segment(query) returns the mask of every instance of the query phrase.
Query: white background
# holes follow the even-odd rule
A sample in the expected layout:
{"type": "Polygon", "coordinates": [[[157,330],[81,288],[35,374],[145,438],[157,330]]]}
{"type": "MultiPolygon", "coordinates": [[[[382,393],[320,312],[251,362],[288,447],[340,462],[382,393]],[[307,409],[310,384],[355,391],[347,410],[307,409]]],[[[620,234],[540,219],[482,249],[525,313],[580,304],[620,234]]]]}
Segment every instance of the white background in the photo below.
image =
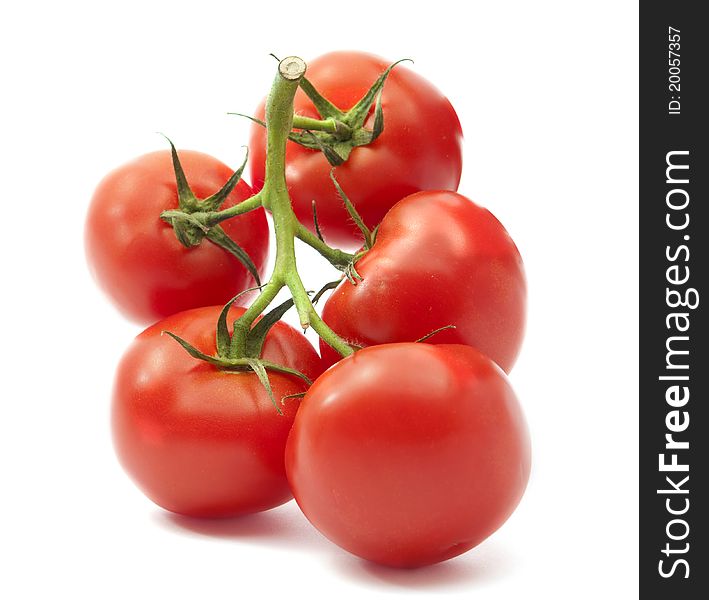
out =
{"type": "MultiPolygon", "coordinates": [[[[632,598],[637,594],[637,249],[638,30],[636,2],[374,2],[144,2],[58,2],[4,3],[0,11],[0,139],[2,274],[2,369],[0,537],[0,598],[25,598],[345,598],[398,596],[491,598],[632,598]],[[389,58],[414,57],[414,68],[444,90],[457,109],[466,136],[463,193],[490,208],[513,235],[525,259],[530,286],[528,335],[512,380],[528,416],[534,445],[533,475],[525,499],[505,527],[478,548],[448,563],[417,571],[394,571],[364,563],[326,541],[304,520],[293,503],[257,516],[215,524],[172,517],[145,500],[119,468],[110,443],[108,412],[112,372],[121,353],[139,329],[123,320],[96,290],[85,268],[82,240],[83,217],[94,187],[106,171],[139,154],[166,146],[157,131],[165,132],[181,147],[207,151],[235,167],[241,159],[248,126],[226,111],[250,111],[271,85],[275,64],[269,53],[310,57],[341,47],[368,50],[389,58]]],[[[302,253],[306,284],[314,288],[332,274],[317,256],[302,253]]]]}

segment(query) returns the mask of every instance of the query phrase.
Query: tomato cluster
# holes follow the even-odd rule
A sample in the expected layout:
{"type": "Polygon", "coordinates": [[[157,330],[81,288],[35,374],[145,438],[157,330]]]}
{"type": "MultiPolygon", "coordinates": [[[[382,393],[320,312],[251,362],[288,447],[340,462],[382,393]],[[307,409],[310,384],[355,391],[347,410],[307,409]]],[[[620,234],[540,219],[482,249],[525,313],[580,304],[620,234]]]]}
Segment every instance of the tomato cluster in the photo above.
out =
{"type": "Polygon", "coordinates": [[[257,109],[250,147],[253,190],[223,163],[203,153],[176,150],[147,154],[110,173],[98,186],[86,220],[86,257],[99,285],[124,315],[149,326],[129,347],[118,366],[113,393],[112,421],[115,449],[124,468],[148,497],[167,510],[196,517],[226,517],[267,510],[294,497],[308,520],[328,538],[359,557],[392,566],[413,568],[449,559],[474,547],[502,525],[522,498],[530,472],[530,442],[521,408],[507,378],[519,352],[525,328],[526,286],[523,264],[515,244],[500,222],[488,211],[457,192],[462,166],[462,132],[452,104],[430,83],[409,69],[360,52],[337,52],[320,57],[308,66],[294,56],[282,61],[270,97],[257,109]],[[330,295],[319,318],[296,272],[292,241],[297,235],[345,273],[330,295]],[[301,333],[279,320],[294,304],[305,328],[310,324],[320,336],[320,355],[301,333]],[[272,211],[277,243],[276,267],[268,283],[261,283],[268,251],[268,226],[264,207],[272,211]],[[264,312],[284,285],[293,299],[264,312]],[[250,307],[234,305],[253,297],[250,307]]]}

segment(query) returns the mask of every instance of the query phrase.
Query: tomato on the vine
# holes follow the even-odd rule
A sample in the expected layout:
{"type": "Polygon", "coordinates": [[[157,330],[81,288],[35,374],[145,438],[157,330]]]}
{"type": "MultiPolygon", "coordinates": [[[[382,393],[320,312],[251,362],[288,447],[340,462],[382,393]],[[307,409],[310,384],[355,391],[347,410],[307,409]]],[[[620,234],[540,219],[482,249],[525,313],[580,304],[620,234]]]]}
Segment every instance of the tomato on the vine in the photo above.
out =
{"type": "MultiPolygon", "coordinates": [[[[124,315],[137,322],[147,324],[180,311],[195,307],[224,304],[237,293],[254,285],[254,279],[241,262],[223,249],[205,239],[198,246],[187,248],[181,244],[170,224],[160,220],[162,211],[178,208],[178,194],[171,153],[166,150],[143,155],[109,173],[98,185],[89,208],[85,232],[86,255],[91,270],[99,285],[124,315]]],[[[222,226],[227,235],[247,253],[260,273],[264,271],[268,254],[268,226],[263,209],[255,210],[224,222],[222,226]]],[[[218,191],[234,172],[217,159],[199,152],[184,150],[178,154],[189,184],[197,199],[204,199],[218,191]]],[[[252,189],[241,180],[222,205],[226,209],[252,196],[252,189]]]]}
{"type": "MultiPolygon", "coordinates": [[[[514,364],[523,339],[526,305],[526,284],[522,260],[513,241],[502,225],[490,212],[456,192],[428,191],[409,196],[395,205],[381,223],[373,246],[356,264],[356,270],[363,279],[354,285],[345,279],[327,301],[323,310],[323,319],[338,334],[356,346],[364,346],[394,342],[414,341],[441,327],[455,326],[431,336],[430,343],[458,343],[476,347],[509,372],[514,364]]],[[[321,353],[326,364],[334,364],[341,356],[321,340],[321,353]]]]}
{"type": "Polygon", "coordinates": [[[512,369],[522,341],[525,317],[526,285],[522,261],[514,242],[492,214],[456,192],[462,169],[460,124],[451,103],[429,82],[404,67],[362,52],[333,52],[307,64],[295,55],[282,60],[265,105],[259,108],[251,138],[251,167],[256,196],[240,178],[246,163],[235,171],[204,153],[174,150],[147,154],[107,175],[95,192],[86,223],[86,252],[96,281],[125,315],[140,322],[159,320],[136,337],[118,365],[112,396],[112,433],[118,461],[147,497],[166,510],[194,517],[229,517],[270,509],[295,497],[306,516],[326,537],[360,557],[391,566],[415,567],[446,560],[473,548],[503,524],[521,500],[530,472],[530,446],[524,417],[504,372],[512,369]],[[303,285],[295,256],[295,237],[312,247],[347,276],[312,295],[303,285]],[[277,264],[268,282],[261,282],[269,244],[264,208],[271,211],[276,232],[277,264]],[[295,306],[303,330],[311,326],[320,337],[322,359],[302,334],[278,319],[295,306]],[[335,287],[321,318],[313,308],[324,292],[335,287]],[[233,304],[258,288],[260,292],[248,309],[233,304]],[[268,310],[285,287],[292,297],[268,310]]]}
{"type": "MultiPolygon", "coordinates": [[[[203,517],[224,517],[265,510],[279,505],[292,498],[284,468],[284,448],[299,402],[296,398],[284,400],[280,415],[255,372],[228,372],[189,356],[177,342],[161,332],[169,331],[188,341],[199,350],[210,355],[215,353],[215,326],[222,307],[203,307],[176,314],[151,326],[137,337],[124,355],[118,368],[113,391],[112,420],[114,443],[121,464],[147,496],[165,509],[185,515],[203,517]]],[[[265,337],[262,358],[295,369],[315,380],[322,371],[322,364],[315,350],[302,334],[283,322],[277,322],[265,337]]],[[[268,376],[276,400],[306,391],[307,384],[297,377],[269,371],[268,376]]],[[[228,314],[229,323],[244,313],[243,307],[233,307],[228,314]]]]}
{"type": "Polygon", "coordinates": [[[365,348],[327,370],[308,391],[297,414],[286,448],[286,471],[296,500],[310,522],[331,540],[359,557],[391,566],[417,567],[449,559],[474,547],[500,527],[518,505],[526,486],[530,469],[530,445],[523,413],[503,371],[482,353],[468,346],[403,343],[365,348]]]}
{"type": "MultiPolygon", "coordinates": [[[[402,65],[398,65],[390,73],[382,90],[383,133],[370,144],[354,148],[348,158],[336,171],[338,180],[368,227],[374,228],[394,203],[409,194],[426,189],[458,189],[462,167],[462,132],[458,118],[448,99],[427,80],[402,65]]],[[[289,142],[286,157],[286,177],[293,208],[299,221],[314,232],[312,204],[314,199],[322,235],[328,243],[345,248],[354,248],[362,244],[360,232],[352,222],[329,177],[331,165],[322,152],[289,142]]],[[[341,51],[326,54],[308,63],[306,77],[322,95],[339,109],[347,110],[353,107],[392,62],[364,52],[341,51]]],[[[253,125],[250,144],[252,185],[257,190],[262,188],[265,176],[266,138],[264,129],[259,125],[253,125]]],[[[302,89],[297,92],[294,103],[295,114],[303,117],[320,118],[314,106],[302,89]]],[[[264,119],[265,110],[263,102],[256,111],[256,118],[264,119]]],[[[365,125],[369,130],[373,127],[374,115],[372,110],[365,125]]]]}

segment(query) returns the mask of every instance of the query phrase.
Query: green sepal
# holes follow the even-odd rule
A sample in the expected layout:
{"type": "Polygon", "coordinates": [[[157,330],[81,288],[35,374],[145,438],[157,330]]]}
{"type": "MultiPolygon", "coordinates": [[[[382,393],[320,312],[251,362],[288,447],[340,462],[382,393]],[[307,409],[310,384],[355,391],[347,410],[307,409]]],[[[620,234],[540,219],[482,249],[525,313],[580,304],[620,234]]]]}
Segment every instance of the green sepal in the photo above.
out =
{"type": "Polygon", "coordinates": [[[219,191],[200,202],[199,207],[202,212],[206,212],[217,211],[222,205],[229,195],[240,181],[248,160],[248,147],[246,147],[246,155],[240,167],[236,170],[219,191]]]}
{"type": "Polygon", "coordinates": [[[236,295],[228,302],[225,305],[220,313],[217,323],[216,334],[216,345],[218,357],[230,357],[231,336],[228,329],[227,318],[228,313],[233,304],[241,297],[250,292],[261,289],[257,286],[245,290],[236,295]]]}
{"type": "Polygon", "coordinates": [[[368,250],[364,249],[353,256],[351,261],[347,264],[343,271],[345,278],[353,285],[357,285],[358,281],[363,281],[363,277],[360,275],[356,269],[356,264],[361,258],[367,254],[368,250]]]}
{"type": "Polygon", "coordinates": [[[294,376],[304,381],[308,386],[312,385],[313,381],[307,376],[303,373],[295,369],[290,368],[282,365],[261,359],[258,361],[268,370],[294,376]]]}
{"type": "MultiPolygon", "coordinates": [[[[304,139],[304,132],[300,132],[292,131],[288,137],[293,141],[303,146],[313,149],[319,149],[315,141],[304,139]]],[[[233,112],[229,112],[228,115],[231,115],[243,117],[264,128],[267,129],[267,125],[265,121],[262,120],[244,113],[233,112]]]]}
{"type": "Polygon", "coordinates": [[[456,329],[456,325],[447,325],[442,327],[441,327],[434,330],[416,340],[415,339],[415,343],[419,343],[424,342],[433,336],[443,331],[451,329],[456,329]]]}
{"type": "Polygon", "coordinates": [[[219,367],[226,368],[231,366],[228,361],[222,358],[208,355],[202,352],[190,344],[190,343],[173,333],[168,331],[163,331],[162,333],[166,334],[175,340],[187,351],[189,355],[196,359],[200,360],[219,367]]]}
{"type": "Polygon", "coordinates": [[[320,150],[323,142],[316,137],[310,130],[304,130],[300,131],[293,131],[288,136],[290,140],[304,147],[314,150],[320,150]]]}
{"type": "Polygon", "coordinates": [[[355,262],[354,260],[346,266],[343,272],[345,276],[349,283],[356,286],[358,282],[363,280],[362,276],[358,273],[355,267],[355,262]]]}
{"type": "Polygon", "coordinates": [[[381,134],[381,130],[375,135],[374,130],[370,131],[363,128],[355,130],[352,137],[349,141],[350,148],[350,152],[355,147],[364,146],[370,144],[381,134]]]}
{"type": "Polygon", "coordinates": [[[343,120],[348,125],[353,128],[357,128],[362,127],[368,116],[372,106],[377,96],[381,91],[388,76],[395,67],[402,62],[406,61],[413,62],[411,59],[400,59],[392,64],[384,71],[370,88],[358,102],[348,111],[343,120]]]}
{"type": "Polygon", "coordinates": [[[248,148],[244,160],[240,167],[234,172],[220,190],[202,201],[198,200],[189,186],[175,147],[172,141],[163,135],[170,145],[173,165],[178,195],[178,210],[168,210],[161,213],[160,218],[171,225],[179,242],[186,248],[191,248],[200,244],[205,237],[229,253],[240,261],[252,276],[260,288],[261,282],[258,270],[248,254],[235,242],[228,236],[221,226],[217,225],[208,226],[203,220],[219,209],[240,180],[248,159],[248,148]]]}
{"type": "Polygon", "coordinates": [[[304,374],[294,369],[268,361],[256,358],[247,357],[238,359],[231,359],[208,355],[200,351],[190,344],[190,343],[169,331],[162,331],[177,341],[193,358],[203,361],[228,371],[244,371],[253,370],[253,364],[256,363],[263,368],[277,372],[294,376],[311,385],[313,381],[304,374]]]}
{"type": "MultiPolygon", "coordinates": [[[[402,59],[390,65],[377,79],[358,102],[346,112],[339,109],[319,93],[306,77],[301,80],[300,87],[312,102],[323,121],[335,120],[337,132],[303,130],[290,132],[289,139],[307,148],[322,151],[331,166],[339,166],[347,160],[354,148],[370,144],[380,136],[384,128],[384,116],[382,106],[382,90],[391,71],[400,63],[411,59],[402,59]],[[363,128],[373,106],[375,117],[372,131],[363,128]]],[[[264,125],[262,121],[249,117],[251,119],[264,125]]]]}
{"type": "Polygon", "coordinates": [[[324,239],[321,231],[317,214],[316,202],[313,198],[312,203],[312,207],[313,221],[316,234],[320,241],[324,243],[324,239]]]}
{"type": "Polygon", "coordinates": [[[172,226],[175,234],[179,242],[187,248],[190,248],[199,245],[209,230],[203,223],[192,214],[178,210],[168,210],[161,213],[160,218],[172,226]]]}
{"type": "Polygon", "coordinates": [[[320,93],[307,78],[303,77],[300,81],[300,87],[312,102],[321,118],[333,118],[337,120],[345,121],[345,113],[339,109],[328,100],[321,95],[320,93]]]}
{"type": "Polygon", "coordinates": [[[276,400],[266,371],[262,363],[255,359],[246,359],[249,365],[258,378],[268,395],[278,413],[282,415],[282,411],[276,400]]]}
{"type": "Polygon", "coordinates": [[[300,393],[290,394],[282,397],[281,400],[281,404],[284,405],[287,400],[294,399],[296,398],[301,399],[305,397],[306,393],[307,392],[298,392],[300,393]]]}
{"type": "Polygon", "coordinates": [[[312,381],[309,377],[297,370],[275,363],[257,358],[249,357],[234,359],[208,355],[202,352],[180,337],[173,333],[168,331],[163,331],[163,333],[169,336],[179,343],[188,354],[194,358],[203,361],[227,371],[244,371],[253,370],[253,364],[256,363],[260,366],[266,369],[294,376],[311,385],[312,381]]]}
{"type": "Polygon", "coordinates": [[[352,151],[356,145],[366,145],[362,143],[355,143],[355,141],[363,130],[353,132],[353,137],[349,140],[344,142],[342,141],[335,142],[331,147],[333,152],[337,159],[333,160],[326,155],[331,166],[335,167],[345,162],[349,157],[352,151]]]}
{"type": "Polygon", "coordinates": [[[253,371],[263,386],[279,414],[283,414],[276,400],[267,374],[268,370],[294,376],[304,381],[308,386],[312,385],[312,380],[304,374],[294,369],[256,358],[229,359],[208,355],[202,352],[183,339],[169,331],[162,331],[178,342],[187,353],[194,358],[215,366],[227,373],[253,371]]]}
{"type": "MultiPolygon", "coordinates": [[[[323,152],[330,164],[337,167],[345,161],[351,151],[351,147],[349,144],[344,157],[339,154],[330,144],[323,141],[320,136],[326,136],[335,138],[335,143],[337,140],[333,134],[322,133],[316,134],[308,130],[293,131],[289,134],[288,139],[306,148],[323,152]]],[[[254,117],[241,113],[232,112],[228,114],[244,117],[265,128],[267,127],[265,122],[254,117]]],[[[364,141],[356,145],[363,145],[368,142],[364,141]]]]}
{"type": "Polygon", "coordinates": [[[371,248],[372,242],[371,232],[365,224],[356,209],[342,189],[334,175],[334,168],[330,172],[330,177],[339,195],[343,201],[350,216],[357,226],[364,237],[365,247],[367,249],[371,248]]]}
{"type": "Polygon", "coordinates": [[[206,237],[211,241],[231,254],[241,262],[253,277],[258,287],[262,285],[258,270],[248,254],[224,232],[221,226],[218,225],[213,227],[207,232],[206,237]]]}
{"type": "Polygon", "coordinates": [[[313,297],[311,300],[312,304],[315,306],[325,292],[337,288],[341,282],[341,279],[326,283],[313,297]]]}
{"type": "Polygon", "coordinates": [[[162,134],[170,145],[173,168],[176,180],[178,196],[178,205],[180,209],[186,212],[193,212],[197,207],[197,200],[188,183],[182,167],[175,147],[172,141],[166,135],[162,134]]]}
{"type": "Polygon", "coordinates": [[[372,138],[371,141],[375,141],[383,131],[384,127],[384,117],[382,105],[382,94],[381,92],[377,95],[377,99],[375,109],[375,119],[371,133],[372,138]]]}
{"type": "Polygon", "coordinates": [[[260,356],[266,336],[270,330],[294,304],[292,297],[276,307],[264,315],[253,326],[249,332],[247,338],[245,355],[249,356],[260,356]]]}
{"type": "Polygon", "coordinates": [[[302,373],[296,370],[263,360],[248,358],[242,360],[244,360],[258,377],[260,382],[266,391],[275,408],[279,414],[283,414],[276,400],[267,372],[269,370],[295,376],[303,380],[308,386],[312,385],[312,380],[302,373]]]}
{"type": "Polygon", "coordinates": [[[239,116],[250,120],[255,123],[261,125],[264,129],[268,128],[266,122],[257,118],[244,113],[232,112],[228,112],[227,115],[239,116]]]}
{"type": "MultiPolygon", "coordinates": [[[[344,163],[349,156],[353,147],[351,140],[361,135],[359,132],[353,132],[351,139],[343,142],[337,139],[332,134],[307,130],[295,131],[288,136],[290,140],[300,145],[309,149],[320,151],[324,154],[331,166],[338,166],[344,163]]],[[[364,145],[364,143],[359,143],[356,145],[364,145]]]]}
{"type": "MultiPolygon", "coordinates": [[[[307,129],[304,134],[310,137],[315,144],[316,148],[324,154],[331,166],[335,167],[341,165],[349,156],[349,152],[351,152],[351,148],[345,152],[336,150],[335,146],[330,145],[323,142],[320,136],[307,129]]],[[[342,146],[343,142],[336,142],[336,145],[342,146]]]]}
{"type": "Polygon", "coordinates": [[[228,329],[227,319],[227,315],[234,302],[236,301],[236,297],[235,297],[225,304],[218,318],[216,330],[216,348],[218,356],[228,356],[231,343],[231,336],[228,329]]]}

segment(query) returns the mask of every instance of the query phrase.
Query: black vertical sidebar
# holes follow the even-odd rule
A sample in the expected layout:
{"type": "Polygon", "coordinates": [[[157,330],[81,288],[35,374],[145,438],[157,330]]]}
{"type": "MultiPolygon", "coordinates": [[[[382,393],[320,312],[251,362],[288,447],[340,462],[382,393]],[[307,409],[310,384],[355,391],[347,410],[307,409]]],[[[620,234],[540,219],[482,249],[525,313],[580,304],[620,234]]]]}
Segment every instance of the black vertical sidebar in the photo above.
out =
{"type": "Polygon", "coordinates": [[[707,90],[709,36],[697,2],[652,2],[640,4],[640,543],[640,598],[709,599],[709,538],[706,525],[709,511],[709,389],[708,314],[709,306],[709,219],[706,208],[709,201],[709,132],[706,115],[709,105],[707,90]]]}

